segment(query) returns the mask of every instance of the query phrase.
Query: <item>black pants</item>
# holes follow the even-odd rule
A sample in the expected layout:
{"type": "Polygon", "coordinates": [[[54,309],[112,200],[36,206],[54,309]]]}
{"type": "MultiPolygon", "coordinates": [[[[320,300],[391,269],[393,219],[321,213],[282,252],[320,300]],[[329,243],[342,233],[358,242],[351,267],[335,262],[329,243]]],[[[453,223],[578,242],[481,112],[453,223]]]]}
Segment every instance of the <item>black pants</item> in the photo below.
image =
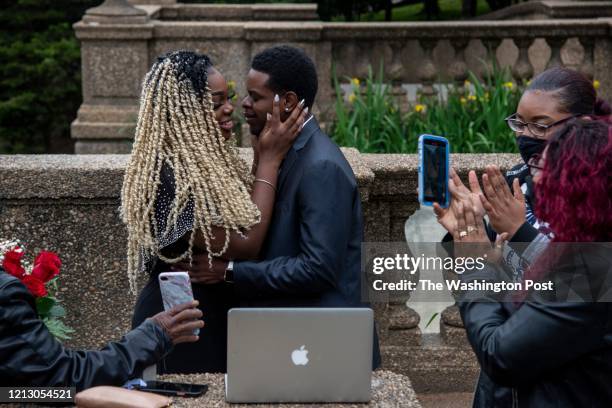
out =
{"type": "MultiPolygon", "coordinates": [[[[200,331],[199,340],[194,343],[185,343],[177,345],[164,359],[157,364],[158,374],[181,373],[226,372],[227,359],[227,312],[233,305],[233,293],[231,284],[222,283],[211,285],[193,284],[194,298],[199,301],[199,307],[202,311],[205,325],[200,331]]],[[[164,310],[157,275],[154,274],[139,295],[136,304],[132,324],[133,329],[146,319],[164,310]]]]}

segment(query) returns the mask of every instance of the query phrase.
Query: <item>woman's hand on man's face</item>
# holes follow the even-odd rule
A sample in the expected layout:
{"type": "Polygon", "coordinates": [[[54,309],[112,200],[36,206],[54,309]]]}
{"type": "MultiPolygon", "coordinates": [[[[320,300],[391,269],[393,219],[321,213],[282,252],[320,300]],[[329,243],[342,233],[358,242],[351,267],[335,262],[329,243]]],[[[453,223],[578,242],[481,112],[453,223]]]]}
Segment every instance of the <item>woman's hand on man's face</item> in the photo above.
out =
{"type": "Polygon", "coordinates": [[[512,193],[505,179],[497,166],[486,166],[486,172],[482,177],[484,189],[484,194],[480,194],[480,200],[489,218],[489,221],[494,230],[499,233],[507,233],[510,239],[525,221],[525,199],[519,183],[518,177],[513,180],[513,191],[512,193]]]}
{"type": "Polygon", "coordinates": [[[260,164],[267,163],[271,163],[279,166],[282,161],[303,127],[308,111],[308,107],[304,107],[304,100],[298,103],[289,116],[283,123],[280,118],[280,101],[277,94],[274,99],[272,115],[268,114],[266,125],[260,134],[258,140],[259,160],[260,164]]]}

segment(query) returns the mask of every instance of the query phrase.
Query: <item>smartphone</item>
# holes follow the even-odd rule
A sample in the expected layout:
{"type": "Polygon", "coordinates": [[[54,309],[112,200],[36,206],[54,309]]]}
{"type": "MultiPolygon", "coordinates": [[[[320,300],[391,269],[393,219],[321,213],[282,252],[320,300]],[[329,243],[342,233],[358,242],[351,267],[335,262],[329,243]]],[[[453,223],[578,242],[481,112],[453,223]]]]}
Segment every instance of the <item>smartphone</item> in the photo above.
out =
{"type": "Polygon", "coordinates": [[[450,193],[448,189],[449,175],[449,156],[450,144],[445,137],[424,134],[419,137],[418,146],[419,159],[418,172],[419,196],[419,202],[423,205],[432,206],[435,201],[443,208],[448,208],[450,200],[450,193]]]}
{"type": "MultiPolygon", "coordinates": [[[[161,272],[158,278],[165,312],[169,310],[175,306],[181,304],[188,302],[192,302],[194,299],[190,278],[187,272],[161,272]]],[[[199,336],[200,329],[195,329],[194,334],[199,336]]]]}
{"type": "Polygon", "coordinates": [[[134,389],[147,392],[171,396],[188,397],[197,397],[206,393],[208,389],[208,385],[204,384],[195,384],[177,383],[158,381],[147,381],[145,386],[134,385],[134,389]]]}

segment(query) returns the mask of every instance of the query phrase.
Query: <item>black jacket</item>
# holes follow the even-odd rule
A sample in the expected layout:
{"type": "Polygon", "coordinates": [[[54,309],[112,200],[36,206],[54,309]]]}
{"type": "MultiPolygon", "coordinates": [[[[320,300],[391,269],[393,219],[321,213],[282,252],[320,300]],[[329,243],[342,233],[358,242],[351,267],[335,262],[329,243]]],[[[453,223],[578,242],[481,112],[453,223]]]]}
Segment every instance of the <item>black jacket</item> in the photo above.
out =
{"type": "MultiPolygon", "coordinates": [[[[474,407],[612,407],[612,312],[610,275],[612,262],[612,252],[609,244],[604,243],[589,254],[582,250],[564,258],[555,265],[554,272],[545,279],[555,282],[556,293],[533,292],[523,304],[515,307],[511,304],[498,302],[492,293],[480,293],[458,303],[469,341],[479,361],[482,371],[477,388],[474,403],[474,407]],[[567,302],[560,298],[564,282],[575,282],[578,278],[585,279],[599,288],[590,302],[582,301],[567,302]]],[[[500,281],[497,270],[486,268],[461,279],[471,281],[475,280],[500,281]]],[[[587,288],[593,291],[593,285],[587,288]]]]}
{"type": "Polygon", "coordinates": [[[34,299],[24,285],[19,280],[0,270],[0,385],[5,386],[73,386],[80,390],[99,385],[122,385],[135,374],[140,374],[146,367],[155,363],[172,348],[170,339],[163,329],[150,320],[128,333],[118,342],[112,342],[99,351],[73,351],[65,348],[56,340],[36,314],[34,299]]]}
{"type": "MultiPolygon", "coordinates": [[[[315,119],[311,118],[306,124],[287,155],[280,169],[274,214],[260,255],[262,260],[258,262],[248,261],[235,262],[233,271],[236,294],[244,306],[265,307],[363,307],[361,300],[361,246],[363,239],[363,222],[360,195],[354,173],[338,146],[321,130],[315,119]]],[[[378,338],[374,335],[373,368],[380,365],[378,338]]]]}

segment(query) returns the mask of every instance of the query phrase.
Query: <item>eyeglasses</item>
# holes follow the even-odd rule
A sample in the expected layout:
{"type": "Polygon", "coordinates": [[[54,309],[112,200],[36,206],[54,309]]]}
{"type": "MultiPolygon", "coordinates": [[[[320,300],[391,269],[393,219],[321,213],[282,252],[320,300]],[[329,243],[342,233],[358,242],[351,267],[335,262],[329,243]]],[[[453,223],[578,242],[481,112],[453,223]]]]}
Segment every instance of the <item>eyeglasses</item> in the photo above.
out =
{"type": "Polygon", "coordinates": [[[507,123],[511,130],[517,133],[521,134],[525,132],[525,128],[527,128],[531,134],[537,137],[541,137],[545,135],[546,131],[550,128],[560,124],[581,115],[573,115],[547,125],[537,123],[529,122],[524,122],[518,119],[516,113],[504,119],[507,123]]]}
{"type": "Polygon", "coordinates": [[[530,171],[531,176],[534,177],[540,173],[544,168],[542,164],[541,165],[542,159],[542,155],[539,154],[535,154],[528,160],[527,165],[530,171]]]}

